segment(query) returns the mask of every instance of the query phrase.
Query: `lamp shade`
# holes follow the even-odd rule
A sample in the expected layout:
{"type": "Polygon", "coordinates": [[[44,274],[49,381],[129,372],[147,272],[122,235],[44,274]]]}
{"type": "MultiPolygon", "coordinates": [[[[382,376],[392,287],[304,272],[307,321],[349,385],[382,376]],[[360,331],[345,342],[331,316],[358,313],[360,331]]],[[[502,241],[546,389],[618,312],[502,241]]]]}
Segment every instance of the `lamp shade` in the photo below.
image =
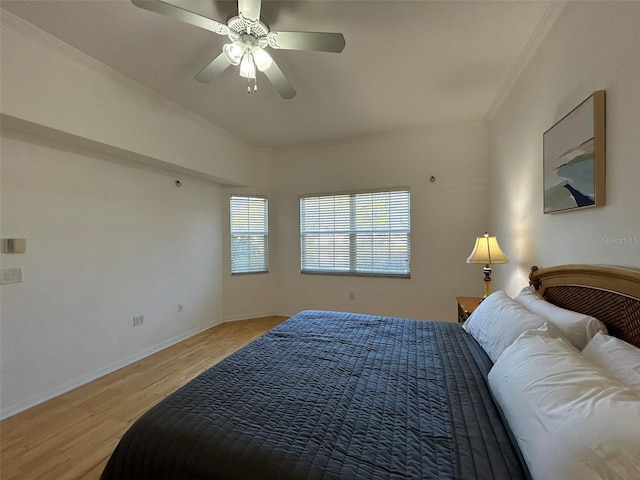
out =
{"type": "Polygon", "coordinates": [[[505,264],[509,262],[508,258],[502,251],[497,241],[496,237],[490,236],[487,232],[481,237],[477,237],[473,250],[467,259],[467,263],[477,263],[489,265],[492,264],[505,264]]]}

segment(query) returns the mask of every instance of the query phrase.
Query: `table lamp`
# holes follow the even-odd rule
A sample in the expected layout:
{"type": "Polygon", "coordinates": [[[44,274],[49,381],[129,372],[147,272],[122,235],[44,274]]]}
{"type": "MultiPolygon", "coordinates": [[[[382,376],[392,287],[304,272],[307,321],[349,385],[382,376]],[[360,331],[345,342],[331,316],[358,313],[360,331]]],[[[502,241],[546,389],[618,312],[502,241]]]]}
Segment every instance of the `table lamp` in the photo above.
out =
{"type": "Polygon", "coordinates": [[[483,236],[477,238],[473,250],[467,259],[467,263],[477,263],[484,264],[483,272],[484,274],[485,298],[491,294],[491,282],[492,264],[505,264],[510,261],[502,251],[495,237],[491,236],[486,232],[483,236]]]}

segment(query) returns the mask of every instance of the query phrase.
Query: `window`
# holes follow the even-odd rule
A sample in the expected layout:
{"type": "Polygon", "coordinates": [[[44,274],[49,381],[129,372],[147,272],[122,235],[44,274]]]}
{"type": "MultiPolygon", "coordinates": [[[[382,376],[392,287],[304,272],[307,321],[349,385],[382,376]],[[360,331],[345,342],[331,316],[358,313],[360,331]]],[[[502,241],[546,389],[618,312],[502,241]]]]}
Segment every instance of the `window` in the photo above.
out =
{"type": "Polygon", "coordinates": [[[268,272],[268,202],[266,198],[262,197],[232,195],[230,199],[231,260],[231,274],[268,272]]]}
{"type": "Polygon", "coordinates": [[[398,190],[313,196],[304,196],[300,198],[301,269],[303,273],[323,273],[361,275],[410,276],[410,197],[408,189],[398,190]]]}

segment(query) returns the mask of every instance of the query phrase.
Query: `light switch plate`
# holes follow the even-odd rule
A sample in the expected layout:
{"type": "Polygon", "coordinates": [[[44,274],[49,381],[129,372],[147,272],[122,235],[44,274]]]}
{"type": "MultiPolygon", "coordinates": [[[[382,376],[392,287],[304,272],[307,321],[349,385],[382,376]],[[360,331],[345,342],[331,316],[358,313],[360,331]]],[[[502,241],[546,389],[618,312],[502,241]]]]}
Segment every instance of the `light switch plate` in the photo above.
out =
{"type": "Polygon", "coordinates": [[[26,238],[3,238],[2,241],[2,253],[8,254],[17,253],[25,253],[26,249],[26,238]]]}
{"type": "Polygon", "coordinates": [[[5,285],[9,284],[22,283],[23,279],[22,270],[21,266],[17,268],[10,268],[1,270],[0,281],[0,285],[5,285]]]}

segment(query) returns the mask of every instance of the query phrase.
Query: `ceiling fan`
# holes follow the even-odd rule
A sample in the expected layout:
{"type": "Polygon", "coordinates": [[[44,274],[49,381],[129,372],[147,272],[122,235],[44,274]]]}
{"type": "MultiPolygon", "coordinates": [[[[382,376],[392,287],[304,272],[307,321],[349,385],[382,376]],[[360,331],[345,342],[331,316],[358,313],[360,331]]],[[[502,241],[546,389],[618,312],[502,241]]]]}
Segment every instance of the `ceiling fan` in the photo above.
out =
{"type": "Polygon", "coordinates": [[[165,15],[175,19],[228,37],[232,43],[225,44],[221,53],[195,76],[196,80],[203,83],[209,82],[231,65],[240,65],[240,75],[248,80],[248,94],[252,91],[251,81],[253,81],[253,91],[257,91],[256,76],[256,69],[263,72],[279,93],[283,99],[291,99],[296,95],[296,91],[265,48],[292,50],[302,50],[341,53],[345,46],[345,39],[341,33],[308,32],[290,32],[270,31],[266,24],[260,20],[261,0],[238,0],[238,15],[231,18],[224,24],[160,0],[131,0],[134,5],[140,8],[165,15]]]}

